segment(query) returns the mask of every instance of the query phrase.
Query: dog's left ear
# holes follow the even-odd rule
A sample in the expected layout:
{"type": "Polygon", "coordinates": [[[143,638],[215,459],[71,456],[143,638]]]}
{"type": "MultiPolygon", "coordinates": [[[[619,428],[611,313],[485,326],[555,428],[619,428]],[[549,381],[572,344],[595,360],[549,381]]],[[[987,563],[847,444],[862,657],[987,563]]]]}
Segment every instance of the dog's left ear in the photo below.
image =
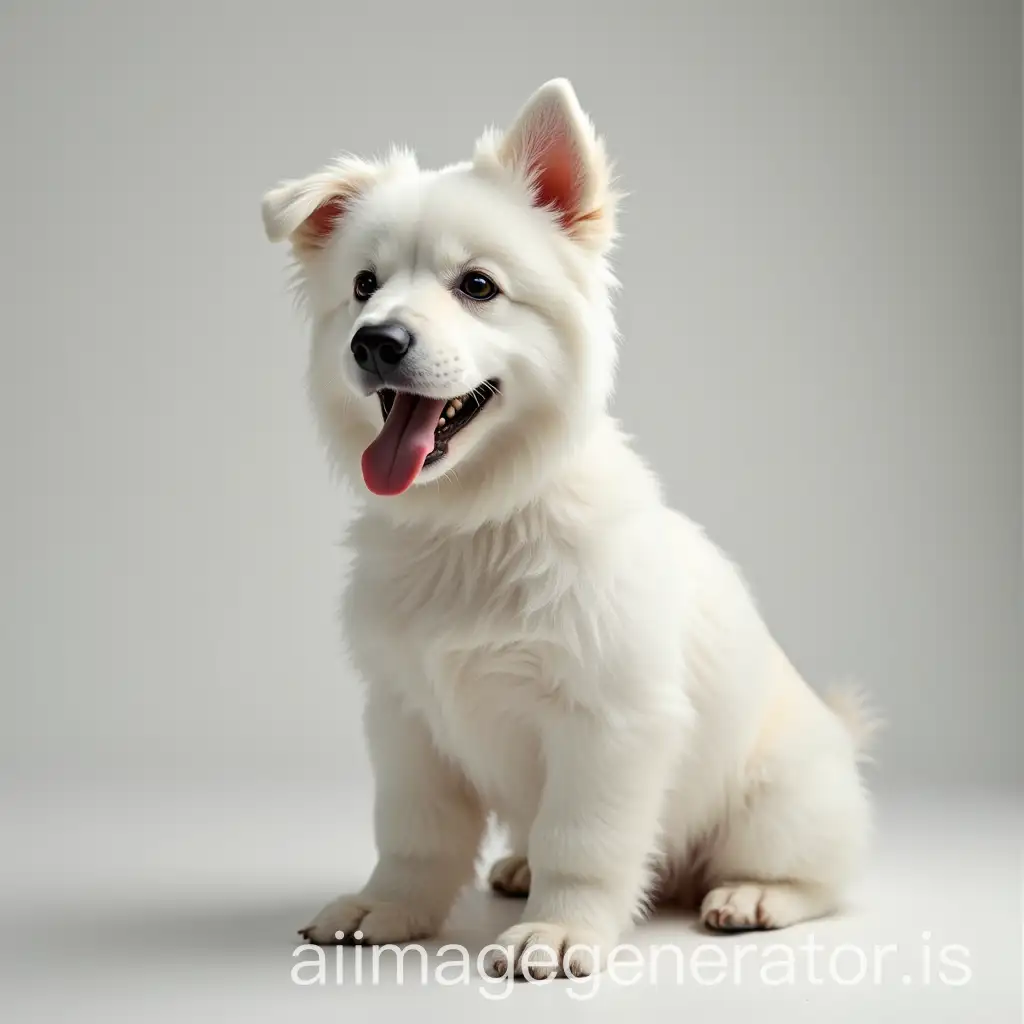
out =
{"type": "MultiPolygon", "coordinates": [[[[606,249],[615,236],[615,214],[619,197],[612,189],[611,170],[603,142],[595,133],[592,123],[582,109],[571,84],[565,79],[554,79],[541,86],[528,100],[507,132],[501,137],[493,154],[502,166],[525,178],[531,186],[535,203],[553,213],[564,231],[575,240],[599,250],[606,249]]],[[[482,147],[489,149],[487,140],[482,140],[482,147]]]]}

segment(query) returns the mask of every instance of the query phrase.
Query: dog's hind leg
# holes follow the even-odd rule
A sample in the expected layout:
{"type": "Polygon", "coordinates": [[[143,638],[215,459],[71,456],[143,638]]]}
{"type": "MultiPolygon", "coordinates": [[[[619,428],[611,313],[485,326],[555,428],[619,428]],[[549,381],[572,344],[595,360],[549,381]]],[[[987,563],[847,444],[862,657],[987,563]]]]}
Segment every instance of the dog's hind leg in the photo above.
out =
{"type": "Polygon", "coordinates": [[[840,751],[824,751],[819,748],[812,757],[791,756],[788,751],[777,751],[761,766],[764,773],[728,813],[708,862],[705,891],[700,909],[701,922],[709,929],[723,931],[782,928],[805,920],[819,918],[839,909],[844,890],[858,869],[870,831],[868,802],[854,763],[840,751]]]}

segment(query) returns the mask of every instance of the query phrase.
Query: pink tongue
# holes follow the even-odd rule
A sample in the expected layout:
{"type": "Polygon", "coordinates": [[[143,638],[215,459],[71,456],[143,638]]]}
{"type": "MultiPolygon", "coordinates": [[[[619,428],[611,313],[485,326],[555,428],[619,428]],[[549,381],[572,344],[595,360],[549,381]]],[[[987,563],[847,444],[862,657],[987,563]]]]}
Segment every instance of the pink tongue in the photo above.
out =
{"type": "Polygon", "coordinates": [[[445,400],[428,398],[399,393],[379,435],[362,454],[362,468],[365,484],[372,493],[387,496],[396,495],[406,490],[412,483],[422,468],[424,461],[434,448],[434,432],[445,404],[445,400]]]}

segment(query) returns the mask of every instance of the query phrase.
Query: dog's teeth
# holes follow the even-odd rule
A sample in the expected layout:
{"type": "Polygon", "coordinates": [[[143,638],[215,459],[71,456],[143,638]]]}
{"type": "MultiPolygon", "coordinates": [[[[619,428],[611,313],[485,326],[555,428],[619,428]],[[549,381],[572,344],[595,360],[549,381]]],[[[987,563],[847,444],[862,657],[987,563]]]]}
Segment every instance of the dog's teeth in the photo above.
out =
{"type": "Polygon", "coordinates": [[[443,427],[446,423],[445,417],[443,415],[439,418],[438,423],[438,427],[443,427]]]}
{"type": "Polygon", "coordinates": [[[453,402],[453,404],[448,405],[445,411],[445,415],[450,419],[455,417],[456,412],[456,408],[453,402]]]}
{"type": "Polygon", "coordinates": [[[461,410],[463,406],[463,398],[457,398],[453,401],[452,405],[456,411],[461,410]]]}

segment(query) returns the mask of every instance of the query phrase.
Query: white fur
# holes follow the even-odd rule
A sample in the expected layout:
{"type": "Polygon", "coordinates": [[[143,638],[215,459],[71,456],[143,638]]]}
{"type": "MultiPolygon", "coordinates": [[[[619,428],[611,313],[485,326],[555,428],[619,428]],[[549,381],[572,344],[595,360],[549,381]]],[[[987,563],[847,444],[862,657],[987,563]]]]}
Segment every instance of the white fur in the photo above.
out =
{"type": "MultiPolygon", "coordinates": [[[[457,395],[495,376],[502,391],[453,442],[449,454],[399,497],[370,496],[350,535],[356,558],[342,611],[354,662],[367,682],[366,728],[376,782],[375,829],[380,859],[362,892],[332,902],[304,932],[324,944],[361,928],[365,942],[402,941],[437,932],[461,887],[469,882],[489,811],[508,827],[512,851],[492,876],[499,889],[528,893],[521,924],[497,939],[516,963],[530,945],[576,947],[565,959],[574,974],[596,970],[631,922],[657,898],[696,897],[709,928],[779,927],[833,910],[861,862],[869,832],[869,805],[856,764],[867,720],[849,700],[833,709],[810,690],[773,640],[737,570],[697,526],[664,504],[657,480],[608,414],[617,350],[609,266],[617,201],[605,152],[568,83],[558,80],[537,91],[507,133],[487,132],[470,162],[425,172],[404,152],[370,163],[347,158],[315,175],[274,189],[263,203],[268,235],[294,243],[297,289],[313,323],[309,382],[313,405],[334,463],[362,491],[358,457],[382,426],[377,398],[362,387],[348,345],[361,324],[397,316],[414,329],[416,389],[439,398],[457,395]],[[497,300],[476,306],[453,295],[453,283],[465,267],[486,269],[503,289],[497,300]],[[374,267],[382,288],[363,306],[353,299],[352,279],[366,267],[374,267]],[[337,218],[324,235],[311,230],[310,213],[334,202],[337,218]],[[543,175],[553,169],[571,184],[544,206],[543,175]]],[[[494,954],[488,968],[499,974],[509,961],[494,954]]]]}

